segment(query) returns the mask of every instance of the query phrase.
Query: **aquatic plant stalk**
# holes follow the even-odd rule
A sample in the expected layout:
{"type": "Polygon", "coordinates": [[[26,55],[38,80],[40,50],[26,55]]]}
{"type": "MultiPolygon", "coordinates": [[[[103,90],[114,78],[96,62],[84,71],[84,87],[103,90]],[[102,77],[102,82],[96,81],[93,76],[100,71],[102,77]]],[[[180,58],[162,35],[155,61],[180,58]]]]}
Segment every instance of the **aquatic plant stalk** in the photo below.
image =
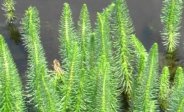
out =
{"type": "Polygon", "coordinates": [[[14,62],[7,45],[5,42],[4,38],[1,34],[0,36],[0,112],[14,112],[12,111],[20,112],[24,112],[26,108],[25,109],[25,104],[23,98],[22,84],[20,80],[18,72],[14,62]]]}
{"type": "Polygon", "coordinates": [[[166,49],[168,52],[172,52],[176,50],[176,49],[179,44],[180,36],[181,36],[180,33],[180,29],[182,17],[183,1],[184,0],[163,0],[163,4],[161,17],[161,21],[163,25],[163,30],[161,34],[162,34],[163,43],[166,48],[166,49]]]}
{"type": "Polygon", "coordinates": [[[3,0],[3,7],[2,8],[5,12],[5,14],[4,14],[6,18],[7,23],[12,23],[15,19],[15,1],[13,0],[3,0]]]}
{"type": "Polygon", "coordinates": [[[134,69],[135,75],[136,77],[134,83],[140,83],[142,80],[142,78],[144,74],[143,72],[146,66],[147,57],[148,55],[147,51],[144,46],[138,39],[135,35],[132,35],[130,39],[131,40],[131,44],[132,48],[131,48],[133,56],[134,55],[133,59],[135,60],[131,62],[134,69]]]}
{"type": "Polygon", "coordinates": [[[178,112],[183,112],[184,110],[184,80],[183,82],[184,77],[184,73],[182,67],[178,67],[176,71],[176,73],[174,81],[174,85],[172,89],[172,92],[169,98],[169,103],[168,112],[175,112],[173,111],[178,112]]]}
{"type": "Polygon", "coordinates": [[[89,111],[89,112],[94,110],[95,106],[94,100],[95,94],[95,74],[93,73],[94,67],[90,67],[90,40],[92,36],[92,32],[90,20],[88,9],[86,4],[83,4],[81,11],[79,20],[78,25],[78,29],[79,41],[80,39],[79,43],[81,51],[80,54],[80,69],[78,86],[77,97],[76,95],[77,99],[75,110],[76,112],[83,111],[81,112],[89,111]]]}
{"type": "Polygon", "coordinates": [[[132,105],[130,105],[130,110],[132,110],[135,108],[133,107],[135,102],[138,102],[136,101],[137,99],[137,87],[138,89],[140,85],[144,80],[144,78],[143,78],[145,74],[144,71],[146,67],[147,60],[148,54],[142,43],[139,41],[135,35],[132,35],[130,41],[131,41],[131,45],[132,55],[134,60],[131,62],[133,66],[132,67],[134,68],[133,77],[134,75],[132,87],[133,88],[132,91],[130,98],[131,96],[130,104],[134,104],[132,105]]]}
{"type": "Polygon", "coordinates": [[[28,93],[27,97],[29,98],[30,102],[34,104],[37,111],[42,112],[56,112],[60,111],[59,104],[59,99],[53,84],[51,78],[48,73],[47,63],[45,57],[44,51],[40,41],[40,33],[39,35],[40,27],[40,22],[38,12],[36,8],[34,7],[30,7],[25,11],[25,15],[23,19],[22,20],[22,25],[24,36],[23,40],[27,50],[28,54],[28,68],[27,72],[28,76],[28,84],[27,89],[28,87],[28,93]]]}
{"type": "Polygon", "coordinates": [[[116,67],[116,73],[119,77],[120,81],[120,87],[121,87],[123,92],[128,95],[128,98],[132,92],[132,72],[133,72],[131,64],[131,57],[130,52],[128,39],[130,39],[131,35],[132,35],[134,30],[133,31],[132,23],[130,17],[128,13],[128,9],[125,0],[116,0],[115,3],[116,5],[114,11],[113,17],[115,17],[112,20],[114,24],[112,27],[113,27],[113,34],[115,42],[114,41],[115,51],[115,57],[116,63],[115,61],[116,67]]]}
{"type": "Polygon", "coordinates": [[[60,35],[60,52],[62,60],[63,69],[65,70],[65,73],[63,77],[63,84],[61,85],[57,85],[61,87],[61,93],[59,93],[61,98],[61,107],[62,105],[61,111],[63,112],[67,112],[69,111],[74,112],[75,110],[79,111],[82,108],[80,103],[82,99],[79,99],[80,95],[83,94],[82,89],[80,92],[82,93],[80,94],[78,89],[80,88],[80,75],[79,77],[80,71],[79,69],[80,65],[80,55],[79,48],[80,48],[78,44],[76,31],[73,23],[71,10],[69,4],[65,3],[63,9],[60,21],[60,31],[59,29],[60,35]]]}
{"type": "Polygon", "coordinates": [[[139,84],[134,92],[133,103],[133,111],[136,112],[142,112],[140,111],[147,112],[152,112],[156,111],[157,107],[157,102],[156,97],[157,99],[157,94],[158,72],[158,45],[156,44],[154,44],[150,50],[148,58],[145,69],[144,70],[144,75],[142,77],[142,82],[139,84]]]}
{"type": "Polygon", "coordinates": [[[168,106],[169,99],[168,101],[170,91],[170,87],[169,76],[170,76],[169,69],[168,67],[164,67],[162,71],[161,78],[160,76],[159,91],[159,98],[158,98],[160,106],[162,109],[163,110],[167,110],[168,106]]]}
{"type": "Polygon", "coordinates": [[[101,14],[98,13],[97,20],[97,30],[96,35],[99,39],[99,48],[100,48],[98,60],[97,77],[97,92],[96,103],[97,101],[96,110],[94,111],[99,112],[108,112],[106,111],[114,112],[118,111],[119,107],[117,98],[118,96],[117,85],[118,87],[117,77],[114,76],[112,72],[113,72],[112,61],[112,47],[110,39],[110,32],[109,19],[111,12],[113,9],[115,5],[113,4],[112,4],[107,8],[106,8],[104,12],[101,14]]]}

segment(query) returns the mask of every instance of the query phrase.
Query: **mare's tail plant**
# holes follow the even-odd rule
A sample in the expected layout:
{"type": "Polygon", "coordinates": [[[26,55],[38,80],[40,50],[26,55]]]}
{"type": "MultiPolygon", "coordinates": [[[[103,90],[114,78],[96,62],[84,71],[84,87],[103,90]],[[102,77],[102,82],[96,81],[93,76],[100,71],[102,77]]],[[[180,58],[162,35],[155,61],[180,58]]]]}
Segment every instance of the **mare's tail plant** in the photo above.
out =
{"type": "MultiPolygon", "coordinates": [[[[148,53],[141,42],[136,38],[125,0],[114,0],[114,2],[101,13],[97,14],[97,25],[94,31],[92,31],[88,9],[86,5],[84,4],[81,11],[77,29],[74,26],[72,18],[72,13],[69,4],[65,3],[62,12],[59,29],[60,53],[62,62],[61,66],[58,60],[54,59],[54,68],[55,72],[51,75],[47,67],[47,64],[43,48],[40,41],[40,22],[38,12],[35,7],[30,7],[26,10],[24,18],[22,20],[23,38],[28,54],[28,68],[27,72],[28,78],[26,92],[26,96],[28,100],[28,105],[34,106],[31,111],[46,112],[115,112],[123,110],[137,112],[154,112],[161,108],[162,111],[175,112],[173,111],[184,112],[184,73],[182,68],[178,66],[174,80],[174,85],[170,84],[169,79],[169,67],[164,67],[159,81],[159,76],[158,69],[159,65],[158,58],[158,45],[154,44],[148,53]],[[119,98],[123,96],[122,101],[124,105],[121,109],[119,98]]],[[[22,87],[17,70],[13,62],[13,60],[2,36],[0,34],[0,112],[10,112],[14,111],[19,112],[24,112],[25,108],[22,91],[22,87]]],[[[162,32],[162,39],[168,53],[172,53],[176,50],[179,43],[180,31],[179,33],[182,18],[183,0],[163,0],[163,6],[161,20],[164,28],[162,32]]],[[[3,7],[7,21],[9,24],[13,22],[15,18],[14,11],[15,2],[12,0],[4,0],[3,7]]]]}
{"type": "Polygon", "coordinates": [[[80,99],[78,98],[83,96],[81,95],[85,93],[80,90],[76,90],[83,86],[82,85],[78,85],[80,81],[79,79],[80,69],[79,71],[80,63],[79,65],[80,60],[80,56],[79,47],[77,40],[77,35],[74,27],[74,23],[73,23],[71,10],[69,4],[65,3],[64,6],[61,17],[60,24],[60,28],[59,33],[60,31],[60,45],[61,45],[60,49],[61,57],[63,60],[62,62],[63,68],[65,72],[63,75],[63,85],[58,85],[61,90],[59,93],[61,98],[61,100],[62,112],[73,112],[76,110],[78,111],[83,110],[83,99],[80,99]]]}
{"type": "Polygon", "coordinates": [[[146,67],[145,67],[143,72],[144,74],[141,79],[142,79],[141,83],[137,85],[137,88],[132,92],[134,92],[133,101],[133,111],[136,112],[154,112],[157,108],[157,99],[156,101],[157,95],[158,79],[158,46],[157,44],[154,44],[151,49],[149,53],[149,55],[146,63],[146,67]]]}
{"type": "Polygon", "coordinates": [[[5,11],[5,15],[7,23],[12,23],[15,19],[15,1],[13,0],[3,0],[3,8],[1,8],[5,11]]]}
{"type": "Polygon", "coordinates": [[[107,8],[106,8],[104,12],[100,14],[101,13],[98,13],[97,18],[97,30],[96,35],[99,39],[99,51],[97,72],[97,94],[96,101],[97,103],[95,112],[105,112],[109,111],[110,112],[114,112],[118,111],[119,107],[117,97],[118,97],[117,84],[118,83],[115,76],[113,75],[112,58],[112,44],[110,40],[110,28],[109,17],[111,16],[111,12],[113,9],[115,5],[113,4],[112,4],[107,8]]]}
{"type": "Polygon", "coordinates": [[[14,62],[7,45],[4,40],[4,38],[1,34],[0,36],[0,112],[15,112],[13,111],[20,112],[24,112],[25,110],[25,106],[23,98],[22,88],[22,84],[20,80],[19,75],[14,62]]]}
{"type": "Polygon", "coordinates": [[[34,7],[29,7],[27,11],[26,9],[25,15],[22,21],[22,25],[24,36],[23,40],[24,40],[28,54],[28,68],[27,72],[28,76],[28,96],[31,103],[35,103],[33,104],[38,112],[56,112],[61,111],[58,109],[60,109],[58,105],[59,104],[58,97],[54,88],[54,86],[52,82],[51,83],[51,78],[48,73],[47,63],[45,57],[44,51],[42,46],[41,46],[39,30],[40,30],[40,22],[38,12],[36,8],[34,7]]]}
{"type": "Polygon", "coordinates": [[[133,56],[134,61],[132,63],[134,64],[133,68],[134,66],[134,73],[133,73],[135,77],[136,77],[134,81],[133,88],[137,88],[136,87],[137,84],[142,82],[142,78],[144,74],[143,72],[146,66],[146,63],[148,54],[145,48],[141,42],[139,41],[135,35],[132,35],[130,41],[131,39],[132,50],[132,54],[134,54],[134,58],[133,56]]]}
{"type": "Polygon", "coordinates": [[[93,71],[93,68],[90,68],[90,40],[92,36],[92,31],[88,9],[86,4],[85,3],[82,7],[78,24],[78,34],[80,38],[79,37],[80,43],[79,41],[81,51],[80,54],[80,69],[78,86],[77,99],[75,110],[76,112],[83,111],[81,112],[88,111],[93,111],[95,106],[94,100],[95,94],[94,95],[95,87],[94,82],[95,74],[91,71],[93,71]]]}
{"type": "Polygon", "coordinates": [[[140,85],[143,81],[143,78],[145,74],[144,72],[146,65],[148,54],[142,43],[139,41],[135,35],[132,35],[130,40],[131,42],[132,47],[131,48],[133,52],[132,51],[134,62],[133,60],[134,70],[133,74],[134,78],[132,88],[133,88],[132,90],[130,108],[131,106],[131,111],[133,108],[133,106],[137,99],[135,98],[137,94],[136,90],[140,85]]]}
{"type": "Polygon", "coordinates": [[[170,90],[169,75],[170,77],[169,68],[168,67],[164,67],[162,71],[162,73],[160,77],[159,89],[159,93],[158,98],[159,104],[162,110],[166,111],[168,109],[168,105],[169,99],[170,90]]]}
{"type": "Polygon", "coordinates": [[[124,94],[128,95],[129,98],[132,91],[132,70],[133,72],[130,60],[131,55],[130,54],[129,44],[128,40],[133,33],[134,30],[133,29],[131,20],[128,13],[128,9],[125,0],[116,0],[115,3],[116,5],[114,10],[113,21],[114,22],[113,29],[113,34],[115,42],[114,46],[115,46],[116,68],[116,73],[120,78],[120,87],[121,87],[124,94]]]}
{"type": "Polygon", "coordinates": [[[184,73],[182,68],[180,67],[178,67],[176,71],[176,73],[174,81],[174,85],[172,89],[172,93],[169,98],[170,101],[169,102],[168,112],[183,112],[184,110],[184,79],[183,81],[184,77],[184,73]]]}
{"type": "Polygon", "coordinates": [[[163,25],[162,38],[164,42],[163,43],[166,48],[167,52],[171,53],[175,51],[177,46],[179,45],[179,41],[180,37],[181,36],[179,30],[180,32],[181,24],[182,14],[183,4],[183,0],[163,0],[163,4],[161,17],[161,21],[163,25]]]}

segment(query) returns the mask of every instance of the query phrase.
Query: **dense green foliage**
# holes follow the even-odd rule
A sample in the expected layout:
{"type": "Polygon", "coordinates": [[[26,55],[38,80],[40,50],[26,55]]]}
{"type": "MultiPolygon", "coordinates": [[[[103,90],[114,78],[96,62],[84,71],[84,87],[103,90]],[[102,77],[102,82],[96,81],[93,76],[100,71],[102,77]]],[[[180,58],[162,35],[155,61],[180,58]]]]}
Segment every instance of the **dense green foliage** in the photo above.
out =
{"type": "Polygon", "coordinates": [[[176,71],[176,74],[175,81],[174,85],[172,89],[172,94],[170,96],[169,100],[170,100],[169,104],[169,108],[168,111],[171,112],[175,112],[173,111],[178,112],[183,112],[184,110],[184,80],[183,82],[184,76],[183,69],[180,67],[178,67],[176,71]]]}
{"type": "Polygon", "coordinates": [[[164,67],[162,71],[161,78],[160,76],[159,91],[159,102],[162,109],[165,110],[168,108],[168,101],[170,89],[169,86],[170,88],[169,77],[170,73],[169,72],[169,68],[168,67],[164,67]]]}
{"type": "Polygon", "coordinates": [[[107,8],[106,8],[104,12],[100,14],[99,12],[97,15],[97,25],[96,38],[100,39],[99,40],[99,53],[97,65],[97,94],[96,101],[97,103],[95,112],[96,111],[101,112],[105,112],[109,111],[113,112],[117,111],[118,104],[117,97],[118,97],[117,90],[117,76],[116,78],[114,74],[113,76],[112,57],[112,48],[110,38],[110,26],[108,18],[109,18],[112,10],[114,6],[114,4],[112,4],[107,8]]]}
{"type": "Polygon", "coordinates": [[[162,39],[164,40],[163,44],[165,45],[168,52],[172,52],[176,50],[176,48],[179,44],[180,39],[179,37],[181,36],[179,31],[180,31],[182,15],[183,4],[183,0],[163,0],[163,5],[161,18],[161,22],[162,22],[164,27],[162,33],[162,39]]]}
{"type": "Polygon", "coordinates": [[[50,79],[51,79],[48,73],[47,63],[45,57],[43,49],[41,45],[39,33],[40,27],[40,22],[38,12],[36,8],[34,7],[29,7],[27,11],[26,9],[25,15],[22,21],[22,26],[24,34],[24,42],[26,46],[25,46],[28,52],[28,68],[27,72],[28,78],[28,87],[27,85],[28,90],[27,90],[29,99],[31,103],[34,103],[36,109],[40,112],[45,112],[49,110],[51,112],[55,112],[59,111],[60,107],[59,109],[58,97],[56,93],[56,90],[52,87],[54,86],[50,79]]]}
{"type": "MultiPolygon", "coordinates": [[[[40,39],[40,22],[38,10],[34,7],[29,7],[25,12],[25,14],[22,20],[22,38],[28,53],[28,67],[26,73],[28,79],[24,94],[23,95],[21,82],[16,68],[7,46],[2,36],[0,34],[0,112],[24,112],[26,109],[23,99],[25,95],[26,105],[31,106],[31,111],[42,112],[117,112],[121,111],[130,112],[155,112],[161,110],[165,112],[184,112],[184,72],[182,67],[177,67],[176,73],[174,73],[174,82],[170,82],[172,68],[168,65],[160,66],[159,59],[159,47],[157,43],[154,43],[149,51],[146,50],[144,46],[135,35],[133,26],[125,0],[114,0],[114,2],[102,11],[97,13],[97,18],[95,28],[92,28],[88,9],[86,4],[83,4],[79,18],[78,24],[76,27],[72,17],[72,12],[68,3],[65,3],[61,12],[59,27],[59,35],[60,49],[59,53],[61,57],[59,62],[56,58],[53,62],[53,66],[54,70],[49,70],[48,67],[44,51],[40,39]]],[[[161,18],[164,27],[162,33],[163,40],[168,52],[171,53],[176,50],[179,41],[180,33],[181,13],[183,2],[182,0],[164,0],[161,18]]],[[[5,0],[3,7],[5,10],[7,21],[9,22],[13,21],[14,15],[14,6],[15,2],[12,0],[5,0]]]]}
{"type": "Polygon", "coordinates": [[[156,110],[156,103],[157,91],[156,89],[158,85],[158,71],[158,45],[156,44],[154,44],[151,49],[149,53],[148,59],[146,63],[146,67],[144,67],[143,71],[144,75],[141,76],[141,81],[142,82],[138,83],[137,88],[135,88],[134,94],[136,94],[132,97],[134,97],[133,111],[138,112],[142,112],[140,111],[147,112],[151,112],[155,110],[156,110]]]}
{"type": "Polygon", "coordinates": [[[116,71],[116,76],[117,74],[120,78],[120,86],[122,89],[122,91],[129,95],[132,93],[132,83],[133,78],[132,73],[133,72],[131,64],[131,53],[129,46],[130,48],[130,42],[128,42],[128,41],[133,33],[134,30],[133,29],[131,21],[129,15],[127,6],[125,1],[123,0],[117,0],[115,1],[116,5],[114,11],[113,17],[112,18],[114,25],[112,26],[113,32],[114,40],[115,40],[114,44],[115,48],[115,53],[116,67],[115,65],[116,71]]]}
{"type": "MultiPolygon", "coordinates": [[[[76,109],[80,108],[82,107],[77,107],[75,106],[80,106],[82,105],[78,104],[82,99],[78,99],[79,95],[81,94],[79,93],[78,94],[78,89],[80,89],[80,87],[78,87],[79,77],[77,74],[80,74],[79,66],[80,59],[79,46],[77,42],[77,35],[74,26],[72,18],[72,15],[69,4],[65,3],[64,6],[61,17],[60,27],[60,31],[61,53],[63,60],[63,65],[65,72],[63,75],[64,75],[62,79],[63,83],[63,85],[58,85],[61,86],[61,94],[60,92],[61,98],[61,102],[62,112],[73,111],[76,109]],[[77,96],[78,96],[78,97],[74,97],[77,96]]],[[[84,93],[80,93],[82,94],[84,93]]]]}
{"type": "Polygon", "coordinates": [[[22,86],[17,69],[16,68],[15,63],[14,63],[11,55],[7,45],[4,40],[2,35],[0,35],[0,112],[14,112],[12,111],[20,112],[24,112],[25,108],[25,106],[23,98],[22,86]]]}
{"type": "MultiPolygon", "coordinates": [[[[134,36],[136,35],[132,35],[131,39],[131,43],[132,47],[131,49],[133,54],[134,54],[133,58],[135,59],[133,63],[132,64],[132,65],[135,64],[134,69],[135,73],[133,74],[137,77],[133,80],[137,83],[140,83],[142,80],[142,78],[144,74],[143,72],[146,65],[147,58],[148,54],[142,43],[137,39],[138,38],[134,36]]],[[[136,88],[136,85],[135,83],[135,86],[132,87],[136,88]]]]}
{"type": "Polygon", "coordinates": [[[95,89],[96,89],[94,80],[95,76],[95,75],[93,72],[94,68],[93,70],[91,63],[90,62],[90,58],[94,56],[90,56],[90,43],[92,35],[92,31],[88,9],[86,4],[84,4],[81,10],[79,19],[78,24],[78,35],[80,39],[79,43],[81,52],[80,53],[80,72],[79,81],[78,86],[79,84],[78,95],[78,99],[76,111],[93,111],[95,107],[95,102],[94,104],[95,98],[95,92],[94,94],[95,89]],[[90,67],[91,65],[91,69],[90,67]]]}

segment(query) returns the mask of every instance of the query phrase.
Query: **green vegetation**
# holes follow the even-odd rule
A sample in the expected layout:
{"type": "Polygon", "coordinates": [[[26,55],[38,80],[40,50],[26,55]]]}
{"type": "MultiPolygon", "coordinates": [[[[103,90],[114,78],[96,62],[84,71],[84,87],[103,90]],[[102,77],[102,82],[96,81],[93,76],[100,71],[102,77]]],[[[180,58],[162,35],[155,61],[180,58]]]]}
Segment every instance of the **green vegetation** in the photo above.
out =
{"type": "Polygon", "coordinates": [[[3,0],[3,5],[2,9],[5,11],[5,15],[7,23],[12,23],[15,19],[16,18],[15,15],[15,1],[13,0],[3,0]]]}
{"type": "Polygon", "coordinates": [[[91,67],[91,68],[89,67],[93,65],[91,64],[90,63],[90,58],[94,57],[92,56],[90,56],[90,40],[92,36],[92,31],[89,14],[88,9],[86,4],[85,3],[82,7],[80,14],[80,17],[78,23],[78,35],[80,39],[79,45],[80,47],[81,52],[80,55],[80,73],[78,87],[78,96],[77,94],[78,101],[76,107],[76,111],[94,111],[95,105],[93,102],[95,101],[94,96],[95,98],[95,94],[94,92],[96,88],[94,84],[95,84],[94,80],[93,79],[95,76],[93,72],[91,71],[95,70],[91,67]]]}
{"type": "Polygon", "coordinates": [[[169,112],[174,112],[172,111],[180,112],[184,111],[184,105],[183,107],[184,103],[184,80],[183,82],[184,76],[183,69],[180,67],[178,67],[176,71],[176,73],[175,82],[172,90],[172,94],[170,96],[169,101],[170,99],[169,106],[169,112]]]}
{"type": "MultiPolygon", "coordinates": [[[[16,68],[7,45],[4,40],[4,37],[0,35],[0,112],[26,112],[26,108],[31,108],[32,111],[41,112],[123,112],[154,112],[158,111],[171,112],[184,112],[184,72],[182,67],[175,66],[177,69],[175,74],[173,76],[175,81],[171,82],[171,67],[165,64],[163,68],[159,65],[159,47],[157,43],[154,43],[149,51],[146,50],[144,46],[135,35],[133,26],[125,0],[116,0],[101,12],[97,12],[96,28],[92,28],[88,9],[86,4],[83,5],[81,11],[77,27],[73,21],[71,9],[69,4],[65,3],[61,12],[59,27],[59,35],[60,49],[59,53],[61,58],[59,62],[56,58],[53,62],[54,70],[49,70],[44,51],[40,39],[40,22],[38,10],[34,7],[29,7],[25,12],[25,14],[22,20],[22,38],[28,53],[28,67],[26,72],[27,78],[27,84],[23,93],[21,82],[16,68]],[[26,104],[24,101],[26,98],[26,104]]],[[[162,33],[164,44],[168,53],[172,53],[176,50],[179,43],[181,18],[183,4],[182,0],[164,0],[161,19],[164,26],[162,33]]],[[[12,0],[5,0],[3,4],[3,9],[5,9],[6,17],[9,24],[14,20],[14,6],[15,2],[12,0]]]]}
{"type": "Polygon", "coordinates": [[[79,93],[78,92],[80,88],[78,85],[79,79],[77,78],[81,77],[77,75],[80,74],[80,69],[79,71],[80,64],[79,66],[80,61],[79,50],[79,46],[77,42],[77,36],[76,32],[74,28],[73,20],[72,19],[72,15],[69,4],[65,3],[64,6],[62,13],[60,25],[60,31],[61,53],[61,57],[64,58],[62,62],[63,68],[65,71],[63,78],[62,77],[63,85],[59,85],[57,86],[61,86],[61,94],[60,92],[61,100],[61,111],[64,112],[70,111],[72,112],[81,107],[76,107],[77,105],[81,106],[79,100],[83,100],[82,99],[78,99],[83,92],[79,93]]]}
{"type": "Polygon", "coordinates": [[[169,72],[169,68],[168,67],[164,67],[162,71],[162,73],[160,79],[159,95],[159,102],[162,109],[165,110],[168,108],[168,102],[170,90],[169,86],[170,88],[169,77],[170,73],[169,72]]]}
{"type": "Polygon", "coordinates": [[[113,36],[115,36],[115,40],[114,45],[116,50],[115,53],[116,57],[115,55],[116,64],[115,66],[116,70],[116,74],[119,78],[120,76],[120,86],[123,92],[128,95],[128,98],[131,95],[132,91],[132,86],[133,76],[132,75],[133,69],[131,65],[131,52],[129,48],[130,46],[130,42],[128,42],[132,35],[134,30],[133,29],[132,23],[130,19],[127,6],[125,1],[123,0],[116,0],[116,5],[114,11],[114,15],[112,16],[113,24],[112,29],[114,30],[113,32],[113,36]]]}
{"type": "Polygon", "coordinates": [[[156,103],[157,103],[156,99],[158,90],[156,90],[158,85],[158,52],[158,45],[156,44],[154,44],[150,50],[147,62],[146,63],[146,67],[144,67],[143,72],[144,75],[141,76],[141,82],[139,83],[138,84],[134,91],[133,91],[135,95],[133,96],[134,98],[133,102],[134,104],[133,111],[136,112],[142,112],[140,111],[147,112],[151,112],[155,111],[157,107],[156,103]]]}
{"type": "Polygon", "coordinates": [[[108,19],[110,15],[113,8],[114,8],[114,4],[112,4],[107,8],[105,9],[103,13],[100,14],[99,12],[97,15],[97,21],[96,38],[100,39],[99,40],[99,53],[97,65],[97,70],[96,68],[97,74],[97,93],[96,102],[97,102],[95,111],[100,112],[105,112],[109,111],[112,112],[116,112],[119,106],[118,103],[117,99],[118,95],[117,86],[117,76],[116,78],[113,74],[112,59],[112,50],[110,38],[110,26],[108,19]]]}
{"type": "Polygon", "coordinates": [[[8,49],[7,45],[4,40],[4,38],[1,34],[0,37],[0,73],[0,111],[3,112],[14,112],[12,111],[20,112],[24,112],[25,108],[25,104],[23,98],[22,84],[20,80],[19,75],[14,62],[13,61],[12,57],[9,50],[8,49]]]}
{"type": "Polygon", "coordinates": [[[175,51],[177,46],[179,45],[180,37],[181,35],[179,31],[180,31],[181,26],[182,14],[183,4],[183,0],[163,0],[163,5],[161,17],[161,21],[163,25],[162,38],[164,40],[163,44],[165,45],[168,52],[173,52],[175,51]]]}
{"type": "Polygon", "coordinates": [[[57,93],[56,95],[56,90],[53,88],[54,84],[51,79],[48,73],[47,63],[45,57],[43,49],[41,45],[39,33],[40,26],[40,22],[38,12],[36,8],[34,7],[29,7],[27,11],[26,9],[25,15],[22,21],[22,26],[24,33],[24,42],[26,46],[26,48],[28,52],[28,71],[27,69],[28,81],[27,80],[28,87],[27,85],[28,90],[26,92],[28,93],[27,97],[28,97],[31,103],[34,103],[36,109],[40,112],[45,112],[49,110],[51,112],[55,112],[59,111],[59,101],[57,93]]]}

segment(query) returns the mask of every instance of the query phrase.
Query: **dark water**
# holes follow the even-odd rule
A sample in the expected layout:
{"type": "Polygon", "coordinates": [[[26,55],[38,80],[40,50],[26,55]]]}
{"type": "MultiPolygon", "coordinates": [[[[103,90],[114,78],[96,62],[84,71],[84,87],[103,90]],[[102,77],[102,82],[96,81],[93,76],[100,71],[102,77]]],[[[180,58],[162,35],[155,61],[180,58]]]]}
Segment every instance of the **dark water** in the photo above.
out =
{"type": "MultiPolygon", "coordinates": [[[[68,2],[71,6],[75,23],[77,22],[82,4],[87,3],[93,26],[96,18],[96,12],[101,10],[109,4],[111,3],[111,0],[16,0],[16,6],[17,26],[19,26],[20,21],[24,14],[24,12],[30,5],[38,8],[40,14],[41,22],[41,36],[42,42],[46,55],[47,59],[49,63],[50,68],[52,64],[52,60],[56,59],[60,59],[58,53],[59,49],[58,34],[59,21],[62,7],[64,2],[68,2]]],[[[136,34],[144,44],[148,50],[154,42],[158,42],[160,46],[160,51],[162,55],[164,50],[161,41],[160,32],[162,28],[161,21],[160,23],[161,0],[127,0],[128,5],[135,29],[136,34]]],[[[0,10],[0,33],[5,37],[18,68],[22,76],[23,80],[25,76],[24,74],[26,69],[26,61],[27,55],[22,43],[18,41],[19,35],[16,31],[16,27],[12,26],[7,26],[5,23],[5,19],[3,15],[4,11],[0,10]],[[16,32],[13,34],[9,30],[16,32]]],[[[183,54],[183,48],[179,46],[178,58],[183,59],[182,52],[183,54]]],[[[183,30],[182,31],[181,43],[184,43],[183,30]]],[[[0,4],[2,4],[2,0],[0,0],[0,4]]]]}

